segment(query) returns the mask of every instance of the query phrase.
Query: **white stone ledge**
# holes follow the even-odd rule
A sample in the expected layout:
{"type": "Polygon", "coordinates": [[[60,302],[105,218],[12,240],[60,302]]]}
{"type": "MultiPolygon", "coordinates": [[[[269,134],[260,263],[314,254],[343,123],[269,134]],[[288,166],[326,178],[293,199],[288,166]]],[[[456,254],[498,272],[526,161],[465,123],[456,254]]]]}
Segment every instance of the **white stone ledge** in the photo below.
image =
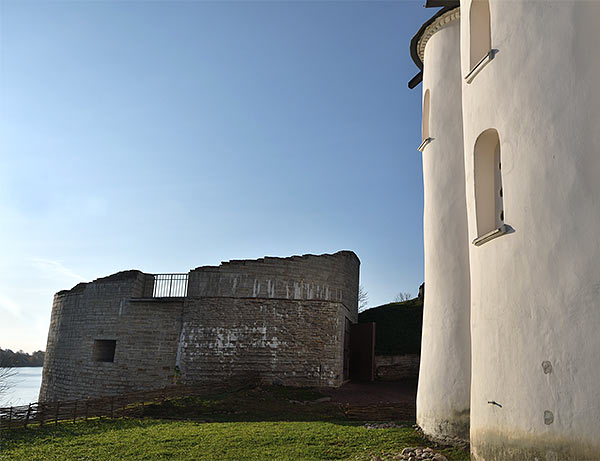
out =
{"type": "Polygon", "coordinates": [[[428,144],[434,140],[434,138],[430,137],[428,137],[421,143],[417,149],[418,151],[423,152],[425,148],[428,144]]]}
{"type": "Polygon", "coordinates": [[[487,242],[507,233],[508,229],[507,225],[502,225],[502,226],[474,239],[472,243],[476,246],[479,246],[487,242]]]}
{"type": "Polygon", "coordinates": [[[493,60],[497,50],[491,49],[470,71],[464,78],[467,84],[471,83],[475,77],[487,64],[493,60]]]}

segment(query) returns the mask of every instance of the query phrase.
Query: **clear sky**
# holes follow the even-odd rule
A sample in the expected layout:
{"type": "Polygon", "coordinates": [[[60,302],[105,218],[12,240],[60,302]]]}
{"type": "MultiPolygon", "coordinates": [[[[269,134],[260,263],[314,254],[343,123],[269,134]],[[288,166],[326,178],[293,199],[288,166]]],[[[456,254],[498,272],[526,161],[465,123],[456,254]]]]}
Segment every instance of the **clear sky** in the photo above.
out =
{"type": "Polygon", "coordinates": [[[368,292],[371,307],[391,301],[400,292],[416,293],[423,276],[421,156],[416,149],[420,142],[421,87],[409,91],[406,83],[418,72],[409,55],[409,40],[433,11],[422,8],[424,1],[201,2],[197,1],[0,1],[0,347],[30,351],[45,348],[53,294],[78,283],[134,267],[147,272],[184,272],[201,265],[216,265],[225,260],[354,250],[361,260],[361,283],[368,292]]]}

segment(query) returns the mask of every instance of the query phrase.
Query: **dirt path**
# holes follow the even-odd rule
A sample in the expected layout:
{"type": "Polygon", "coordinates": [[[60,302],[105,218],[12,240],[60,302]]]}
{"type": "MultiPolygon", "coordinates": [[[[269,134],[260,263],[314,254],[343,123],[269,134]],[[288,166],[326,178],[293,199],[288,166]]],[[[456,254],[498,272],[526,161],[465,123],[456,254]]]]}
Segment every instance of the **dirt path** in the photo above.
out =
{"type": "Polygon", "coordinates": [[[345,412],[348,417],[352,419],[377,420],[396,420],[415,421],[416,413],[416,394],[417,386],[416,379],[398,382],[379,382],[367,383],[349,382],[336,389],[321,389],[322,393],[331,397],[332,401],[341,404],[346,408],[345,412]]]}

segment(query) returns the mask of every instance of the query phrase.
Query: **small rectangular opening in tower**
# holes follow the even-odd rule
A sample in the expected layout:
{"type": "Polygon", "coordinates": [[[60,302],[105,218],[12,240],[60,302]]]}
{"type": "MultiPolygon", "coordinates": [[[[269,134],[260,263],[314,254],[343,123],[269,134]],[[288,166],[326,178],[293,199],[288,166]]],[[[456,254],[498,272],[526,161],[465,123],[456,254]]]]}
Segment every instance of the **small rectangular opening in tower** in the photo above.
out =
{"type": "Polygon", "coordinates": [[[94,340],[93,349],[92,360],[96,362],[114,362],[114,358],[116,346],[116,340],[103,340],[97,339],[94,340]]]}

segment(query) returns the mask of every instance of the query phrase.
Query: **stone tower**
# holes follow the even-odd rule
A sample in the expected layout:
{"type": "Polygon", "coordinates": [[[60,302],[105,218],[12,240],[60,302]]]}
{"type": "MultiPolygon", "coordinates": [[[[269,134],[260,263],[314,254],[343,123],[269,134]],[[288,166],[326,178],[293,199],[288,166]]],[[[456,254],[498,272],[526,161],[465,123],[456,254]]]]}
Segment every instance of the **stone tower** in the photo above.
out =
{"type": "MultiPolygon", "coordinates": [[[[443,6],[437,18],[460,6],[460,74],[462,98],[462,143],[464,150],[464,175],[453,180],[464,181],[468,222],[467,236],[470,273],[470,337],[471,349],[470,438],[473,460],[600,460],[600,334],[600,240],[596,235],[600,225],[600,209],[595,202],[600,193],[600,93],[596,83],[600,75],[600,2],[573,0],[549,1],[533,0],[468,0],[458,1],[428,0],[428,6],[443,6]]],[[[430,115],[439,110],[437,106],[455,106],[454,94],[446,92],[436,100],[427,73],[445,72],[449,80],[455,75],[448,65],[448,54],[433,57],[435,39],[445,28],[433,32],[435,19],[423,27],[413,41],[413,58],[424,40],[423,92],[430,90],[430,115]]],[[[445,350],[447,339],[424,321],[424,350],[445,350]]],[[[418,402],[436,403],[424,384],[441,372],[423,367],[418,402]]],[[[423,149],[426,198],[432,181],[425,159],[441,134],[435,132],[431,115],[430,137],[435,138],[423,149]]],[[[425,220],[426,252],[446,256],[445,241],[428,244],[427,235],[431,232],[426,201],[425,220]]],[[[421,416],[419,422],[430,436],[439,435],[421,416]]],[[[426,268],[426,306],[433,282],[426,268]]],[[[440,420],[447,410],[442,404],[436,407],[440,420]]],[[[449,195],[445,208],[452,210],[456,205],[449,195]]],[[[413,87],[420,82],[420,76],[410,81],[413,87]]]]}
{"type": "Polygon", "coordinates": [[[148,274],[135,270],[121,272],[59,292],[54,297],[39,401],[73,400],[164,388],[175,383],[208,387],[230,382],[281,384],[295,386],[339,386],[347,379],[350,371],[350,325],[358,320],[359,259],[352,251],[340,251],[333,254],[292,256],[287,258],[266,257],[255,260],[232,260],[217,266],[203,266],[182,274],[148,274]]]}
{"type": "Polygon", "coordinates": [[[462,80],[460,66],[460,13],[457,7],[442,10],[423,26],[414,43],[418,60],[424,64],[423,83],[423,141],[420,147],[423,161],[425,278],[427,286],[424,305],[420,374],[417,402],[417,422],[429,436],[442,441],[457,439],[467,440],[469,436],[470,363],[470,312],[469,253],[467,234],[467,216],[464,177],[462,109],[462,80]]]}

